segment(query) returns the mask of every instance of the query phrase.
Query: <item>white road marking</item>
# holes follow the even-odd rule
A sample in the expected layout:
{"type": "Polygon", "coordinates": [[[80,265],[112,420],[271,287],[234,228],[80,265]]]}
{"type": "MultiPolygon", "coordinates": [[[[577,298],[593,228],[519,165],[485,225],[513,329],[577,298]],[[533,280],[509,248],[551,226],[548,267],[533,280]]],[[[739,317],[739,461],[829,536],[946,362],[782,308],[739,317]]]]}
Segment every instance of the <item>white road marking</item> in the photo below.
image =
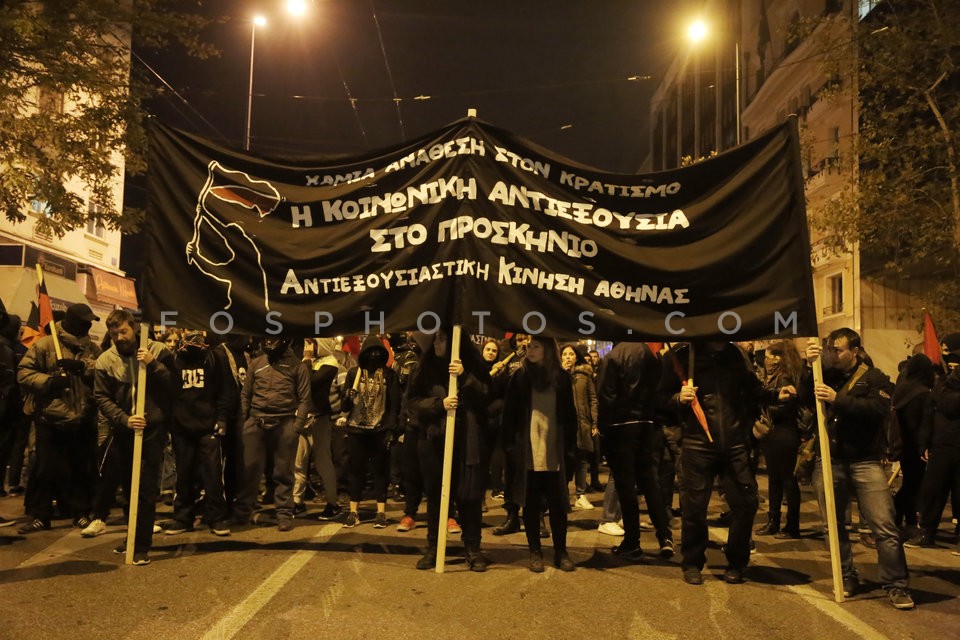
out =
{"type": "MultiPolygon", "coordinates": [[[[251,593],[222,618],[203,636],[203,640],[228,640],[232,638],[318,553],[314,550],[303,549],[296,552],[282,564],[251,593]]],[[[326,541],[341,529],[342,525],[337,523],[323,525],[309,541],[310,543],[326,541]]]]}

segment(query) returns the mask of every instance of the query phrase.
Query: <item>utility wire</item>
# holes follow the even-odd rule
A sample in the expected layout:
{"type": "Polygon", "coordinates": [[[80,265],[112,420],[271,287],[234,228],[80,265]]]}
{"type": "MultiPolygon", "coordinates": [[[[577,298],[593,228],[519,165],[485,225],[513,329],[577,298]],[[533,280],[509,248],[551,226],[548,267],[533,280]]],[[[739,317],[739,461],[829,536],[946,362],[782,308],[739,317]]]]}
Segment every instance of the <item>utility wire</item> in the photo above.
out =
{"type": "Polygon", "coordinates": [[[370,8],[377,31],[380,46],[390,85],[397,113],[401,136],[401,140],[406,140],[405,130],[400,103],[389,62],[378,17],[377,17],[374,0],[370,0],[370,8]]]}
{"type": "Polygon", "coordinates": [[[369,140],[357,107],[357,101],[353,96],[345,79],[341,66],[339,62],[339,58],[335,56],[336,63],[338,72],[346,94],[351,106],[366,147],[369,148],[370,145],[369,140]]]}

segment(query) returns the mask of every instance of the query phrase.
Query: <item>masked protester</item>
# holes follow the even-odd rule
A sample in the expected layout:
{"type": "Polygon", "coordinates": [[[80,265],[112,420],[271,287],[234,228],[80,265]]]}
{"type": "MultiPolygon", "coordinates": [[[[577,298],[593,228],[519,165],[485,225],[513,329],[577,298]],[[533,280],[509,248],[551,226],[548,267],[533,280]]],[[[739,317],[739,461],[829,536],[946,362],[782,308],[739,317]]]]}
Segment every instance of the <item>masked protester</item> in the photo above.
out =
{"type": "MultiPolygon", "coordinates": [[[[134,565],[148,565],[159,489],[159,478],[169,423],[173,388],[171,376],[174,369],[173,354],[159,342],[150,340],[145,349],[138,348],[139,324],[129,311],[115,309],[105,321],[113,344],[96,362],[95,398],[97,406],[110,428],[109,458],[102,462],[102,475],[119,479],[126,495],[130,496],[135,430],[143,430],[139,493],[134,555],[134,565]],[[139,367],[146,367],[146,391],[143,415],[134,414],[133,384],[139,379],[139,367]]],[[[125,542],[113,550],[120,555],[126,552],[125,542]]]]}
{"type": "Polygon", "coordinates": [[[92,322],[99,319],[86,304],[74,304],[69,307],[62,321],[55,324],[61,352],[58,357],[53,335],[41,337],[24,355],[19,365],[18,380],[36,424],[36,481],[28,511],[31,521],[19,529],[19,533],[26,534],[50,528],[54,496],[62,510],[73,515],[73,525],[82,529],[90,524],[88,517],[91,505],[92,473],[96,447],[96,409],[93,393],[95,363],[100,353],[99,346],[89,338],[92,322]]]}
{"type": "Polygon", "coordinates": [[[423,570],[433,568],[436,563],[447,412],[456,409],[451,482],[451,497],[458,505],[466,563],[472,571],[482,572],[487,570],[487,561],[480,552],[482,501],[488,482],[490,444],[493,438],[487,416],[489,381],[488,368],[471,342],[461,343],[461,359],[451,360],[448,332],[440,330],[432,336],[424,336],[423,352],[411,377],[406,399],[409,418],[416,431],[417,450],[427,498],[428,517],[427,534],[427,551],[417,564],[417,568],[423,570]],[[458,395],[448,396],[449,375],[457,376],[458,395]]]}
{"type": "Polygon", "coordinates": [[[227,362],[222,353],[210,349],[202,332],[195,331],[184,334],[175,358],[175,377],[180,382],[174,403],[171,432],[177,472],[173,519],[165,528],[166,535],[174,535],[193,530],[198,486],[202,486],[204,492],[203,519],[214,535],[223,536],[230,534],[224,490],[221,445],[221,439],[226,433],[236,392],[227,362]]]}
{"type": "Polygon", "coordinates": [[[933,388],[919,440],[919,450],[927,463],[917,503],[919,514],[919,532],[906,543],[911,547],[934,547],[936,534],[949,491],[960,488],[960,332],[944,336],[942,343],[942,357],[948,373],[940,379],[933,388]]]}
{"type": "Polygon", "coordinates": [[[358,366],[350,369],[346,377],[341,407],[344,415],[338,419],[337,426],[346,429],[349,458],[348,476],[349,510],[344,526],[353,527],[359,524],[358,507],[362,497],[367,469],[372,473],[376,512],[374,528],[386,528],[387,520],[385,511],[389,473],[389,448],[398,424],[401,396],[396,374],[388,365],[389,354],[381,339],[371,334],[363,342],[358,358],[358,366]]]}
{"type": "MultiPolygon", "coordinates": [[[[860,335],[848,327],[832,331],[827,340],[830,367],[824,370],[824,383],[814,385],[814,397],[826,405],[837,520],[842,523],[850,501],[850,488],[855,492],[861,513],[876,539],[879,575],[892,605],[898,609],[913,609],[914,603],[908,589],[908,569],[898,528],[895,523],[895,509],[882,465],[885,421],[891,410],[891,396],[894,386],[885,373],[865,362],[860,335]]],[[[853,557],[847,529],[841,526],[838,531],[844,596],[854,596],[859,588],[858,573],[853,564],[853,557]]],[[[813,479],[822,513],[826,520],[822,467],[819,457],[815,463],[813,479]]],[[[806,349],[807,361],[812,363],[821,355],[821,347],[813,342],[806,349]]]]}
{"type": "Polygon", "coordinates": [[[250,364],[241,394],[241,411],[243,418],[244,481],[235,508],[235,519],[240,526],[270,522],[262,515],[253,513],[267,453],[273,451],[273,478],[275,485],[276,524],[279,531],[290,531],[293,527],[294,501],[292,491],[294,480],[294,464],[299,434],[308,432],[308,427],[313,418],[310,391],[310,379],[308,369],[290,347],[290,338],[268,337],[263,341],[264,353],[254,358],[250,364]]]}

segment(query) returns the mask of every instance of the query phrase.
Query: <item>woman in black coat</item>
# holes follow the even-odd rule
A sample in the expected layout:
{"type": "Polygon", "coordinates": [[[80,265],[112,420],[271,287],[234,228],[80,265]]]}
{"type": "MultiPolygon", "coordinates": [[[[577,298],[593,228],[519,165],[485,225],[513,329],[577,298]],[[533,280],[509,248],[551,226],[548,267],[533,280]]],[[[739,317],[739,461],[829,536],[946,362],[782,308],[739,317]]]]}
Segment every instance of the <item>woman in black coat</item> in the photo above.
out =
{"type": "Polygon", "coordinates": [[[489,384],[488,368],[471,342],[461,341],[461,359],[452,361],[447,332],[440,330],[432,336],[419,336],[422,354],[410,378],[406,401],[409,420],[413,423],[417,436],[417,450],[427,501],[427,551],[417,564],[417,569],[426,570],[435,567],[439,526],[440,504],[447,410],[456,409],[451,496],[458,505],[466,561],[471,571],[486,571],[487,562],[480,552],[483,497],[488,483],[490,444],[492,440],[487,415],[489,384]],[[448,395],[449,375],[458,376],[457,395],[448,395]]]}
{"type": "Polygon", "coordinates": [[[545,498],[549,510],[555,555],[554,564],[563,571],[573,571],[575,567],[566,550],[567,512],[566,469],[572,468],[575,460],[577,429],[577,415],[570,376],[561,369],[556,341],[550,338],[534,337],[528,346],[521,366],[509,381],[504,404],[502,423],[504,448],[518,452],[525,469],[523,520],[530,553],[530,570],[538,573],[544,570],[540,537],[540,506],[545,498]]]}

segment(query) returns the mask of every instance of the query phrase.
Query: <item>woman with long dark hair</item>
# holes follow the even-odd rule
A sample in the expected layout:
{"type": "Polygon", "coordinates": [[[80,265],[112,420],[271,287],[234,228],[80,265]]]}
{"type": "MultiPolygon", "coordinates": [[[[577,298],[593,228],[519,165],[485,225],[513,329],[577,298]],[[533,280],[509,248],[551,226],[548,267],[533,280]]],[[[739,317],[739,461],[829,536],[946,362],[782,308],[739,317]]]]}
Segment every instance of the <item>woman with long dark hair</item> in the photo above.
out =
{"type": "MultiPolygon", "coordinates": [[[[801,394],[787,401],[769,405],[763,409],[769,420],[770,431],[760,442],[768,473],[768,522],[755,530],[756,535],[774,535],[779,539],[800,538],[799,521],[801,497],[799,484],[794,472],[801,436],[798,421],[801,394]],[[781,529],[781,506],[785,496],[787,503],[786,521],[781,529]]],[[[799,389],[803,383],[809,385],[799,353],[791,341],[783,339],[768,346],[764,355],[764,387],[769,390],[779,390],[789,385],[799,389]]]]}
{"type": "Polygon", "coordinates": [[[472,571],[482,572],[487,570],[487,561],[480,552],[482,504],[488,480],[490,443],[492,439],[487,416],[489,378],[487,365],[469,340],[461,341],[459,360],[452,360],[448,334],[442,329],[431,336],[421,336],[422,354],[411,376],[406,399],[408,415],[416,430],[418,457],[427,500],[427,550],[417,564],[417,569],[425,570],[435,567],[438,539],[441,489],[447,411],[456,409],[451,496],[457,503],[466,563],[472,571]],[[458,377],[457,395],[448,395],[449,375],[458,377]]]}
{"type": "Polygon", "coordinates": [[[594,451],[594,436],[598,434],[597,415],[597,395],[592,368],[586,361],[586,349],[578,345],[566,344],[561,348],[561,365],[572,377],[578,424],[576,444],[576,467],[567,471],[573,473],[576,493],[576,501],[574,506],[580,509],[594,509],[593,505],[586,496],[588,489],[587,474],[594,451]]]}
{"type": "Polygon", "coordinates": [[[548,506],[554,546],[554,565],[564,571],[573,571],[575,567],[566,550],[567,513],[566,469],[573,467],[576,448],[577,420],[571,378],[560,366],[558,345],[553,338],[532,337],[521,365],[508,384],[503,411],[502,425],[505,448],[519,452],[519,459],[525,470],[523,520],[530,553],[530,570],[538,573],[544,570],[540,537],[540,510],[544,499],[548,506]]]}

